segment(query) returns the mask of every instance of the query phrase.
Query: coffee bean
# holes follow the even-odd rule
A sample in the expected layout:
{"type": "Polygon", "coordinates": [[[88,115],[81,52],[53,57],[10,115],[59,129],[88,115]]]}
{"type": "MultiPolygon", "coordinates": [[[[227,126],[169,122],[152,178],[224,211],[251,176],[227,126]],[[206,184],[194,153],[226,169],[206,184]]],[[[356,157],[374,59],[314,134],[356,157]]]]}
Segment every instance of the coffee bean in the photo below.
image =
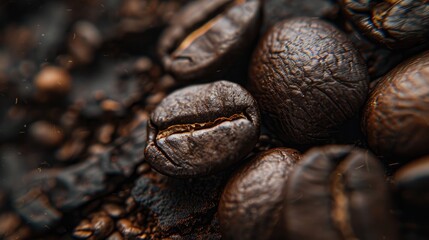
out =
{"type": "Polygon", "coordinates": [[[64,138],[64,134],[61,128],[54,124],[50,123],[46,121],[38,121],[30,125],[30,134],[36,143],[42,144],[42,145],[51,147],[55,146],[58,146],[64,138]]]}
{"type": "Polygon", "coordinates": [[[165,69],[179,79],[184,80],[189,80],[202,79],[224,71],[241,56],[249,50],[248,48],[257,34],[260,21],[260,2],[256,0],[204,0],[200,1],[196,1],[187,6],[174,17],[171,26],[166,29],[160,40],[158,51],[163,63],[165,69]]]}
{"type": "Polygon", "coordinates": [[[287,148],[276,148],[264,152],[255,157],[252,161],[248,163],[237,171],[229,181],[223,193],[220,201],[218,213],[220,221],[223,239],[273,239],[281,238],[282,232],[277,229],[282,215],[282,209],[284,198],[283,191],[285,183],[296,162],[300,159],[300,154],[296,150],[287,148]]]}
{"type": "Polygon", "coordinates": [[[399,197],[399,200],[403,206],[403,208],[409,211],[412,210],[417,214],[429,213],[429,207],[427,203],[429,202],[429,156],[427,156],[408,164],[401,168],[396,172],[394,176],[395,188],[397,193],[399,197]]]}
{"type": "Polygon", "coordinates": [[[426,52],[399,65],[383,77],[379,81],[371,93],[364,108],[364,114],[362,123],[364,132],[367,136],[369,146],[378,154],[394,159],[396,161],[403,159],[411,159],[419,157],[429,153],[429,56],[429,52],[426,52]]]}
{"type": "Polygon", "coordinates": [[[369,152],[351,146],[329,145],[322,147],[314,148],[305,153],[302,159],[297,165],[288,180],[286,187],[286,199],[284,207],[284,229],[287,235],[287,239],[327,239],[331,240],[340,239],[397,239],[397,229],[393,218],[390,214],[390,200],[382,166],[369,152]]]}
{"type": "Polygon", "coordinates": [[[139,228],[134,226],[132,222],[127,219],[122,219],[117,222],[117,227],[123,236],[125,236],[125,238],[134,238],[138,235],[142,233],[142,230],[139,228]]]}
{"type": "Polygon", "coordinates": [[[250,78],[252,90],[267,121],[267,126],[274,130],[284,141],[302,144],[308,144],[326,140],[335,128],[358,112],[365,99],[368,89],[368,75],[364,61],[344,34],[331,25],[323,21],[312,18],[293,18],[276,24],[262,39],[253,55],[250,73],[250,78]]]}
{"type": "Polygon", "coordinates": [[[165,98],[152,113],[148,131],[148,144],[145,150],[146,161],[154,168],[163,174],[180,177],[208,175],[222,170],[243,159],[252,149],[259,137],[259,114],[255,100],[246,90],[237,84],[225,81],[219,81],[214,83],[191,86],[174,92],[165,98]]]}
{"type": "Polygon", "coordinates": [[[107,237],[113,230],[114,229],[114,225],[113,220],[105,213],[103,211],[92,216],[91,223],[93,227],[93,235],[98,239],[103,239],[107,237]]]}
{"type": "Polygon", "coordinates": [[[61,95],[65,94],[69,92],[71,87],[71,81],[72,83],[71,77],[67,71],[62,68],[53,66],[47,66],[40,70],[40,71],[35,78],[34,83],[38,92],[42,95],[61,95]]]}
{"type": "Polygon", "coordinates": [[[110,217],[116,218],[121,217],[125,214],[125,210],[123,208],[118,205],[114,204],[105,204],[104,206],[103,204],[103,209],[107,212],[110,217]]]}
{"type": "Polygon", "coordinates": [[[429,16],[428,5],[426,1],[421,1],[399,0],[393,1],[385,0],[381,1],[377,0],[362,1],[352,0],[341,0],[340,2],[345,13],[360,30],[366,36],[378,43],[386,46],[390,48],[409,48],[414,47],[420,44],[427,44],[429,37],[429,16]]]}

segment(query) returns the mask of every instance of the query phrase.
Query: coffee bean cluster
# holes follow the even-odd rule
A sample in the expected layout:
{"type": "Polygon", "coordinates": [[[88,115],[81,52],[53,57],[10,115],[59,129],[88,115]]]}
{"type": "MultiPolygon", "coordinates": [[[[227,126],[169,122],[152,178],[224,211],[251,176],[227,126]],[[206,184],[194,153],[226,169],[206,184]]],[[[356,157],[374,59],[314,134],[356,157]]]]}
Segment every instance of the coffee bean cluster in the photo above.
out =
{"type": "Polygon", "coordinates": [[[137,239],[327,239],[421,240],[429,238],[429,21],[429,5],[426,1],[284,0],[125,0],[100,1],[44,0],[32,2],[11,1],[0,5],[0,190],[0,239],[105,239],[114,240],[137,239]]]}

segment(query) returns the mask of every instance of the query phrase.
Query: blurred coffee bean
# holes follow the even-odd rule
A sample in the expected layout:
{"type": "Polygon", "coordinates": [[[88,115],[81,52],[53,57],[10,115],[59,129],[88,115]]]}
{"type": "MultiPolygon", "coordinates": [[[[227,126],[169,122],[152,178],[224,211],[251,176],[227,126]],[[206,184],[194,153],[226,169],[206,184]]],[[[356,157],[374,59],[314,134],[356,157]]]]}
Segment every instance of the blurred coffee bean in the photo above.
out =
{"type": "Polygon", "coordinates": [[[117,222],[117,227],[120,233],[127,239],[134,238],[138,235],[142,233],[142,229],[139,228],[133,225],[133,223],[127,219],[122,219],[117,222]]]}
{"type": "Polygon", "coordinates": [[[223,77],[221,74],[227,71],[230,66],[238,61],[246,61],[240,57],[244,57],[257,33],[260,24],[261,10],[260,2],[256,0],[203,0],[193,2],[185,7],[173,17],[171,24],[164,32],[159,41],[158,51],[165,69],[178,79],[185,81],[208,78],[213,79],[214,76],[223,77]]]}
{"type": "Polygon", "coordinates": [[[107,240],[124,240],[124,239],[120,233],[119,232],[115,232],[112,234],[108,237],[107,236],[107,240]]]}
{"type": "Polygon", "coordinates": [[[394,175],[394,186],[396,199],[398,207],[398,214],[400,218],[402,231],[405,239],[425,239],[429,234],[429,221],[427,217],[429,213],[429,208],[428,204],[429,198],[429,156],[427,156],[410,163],[400,168],[394,175]]]}
{"type": "Polygon", "coordinates": [[[429,52],[425,52],[402,63],[380,79],[370,95],[364,108],[364,115],[362,120],[363,130],[367,137],[369,146],[378,154],[382,155],[395,161],[403,161],[419,157],[429,153],[429,56],[429,52]]]}
{"type": "Polygon", "coordinates": [[[29,130],[30,134],[36,143],[40,143],[42,145],[50,147],[58,146],[62,141],[64,138],[64,134],[61,128],[60,128],[56,125],[53,124],[46,121],[41,120],[31,124],[29,130]]]}
{"type": "Polygon", "coordinates": [[[179,177],[188,177],[208,175],[225,169],[241,160],[250,152],[257,141],[259,134],[259,112],[255,100],[246,90],[237,84],[225,81],[220,81],[209,84],[195,85],[174,92],[165,98],[152,113],[148,131],[148,144],[145,150],[146,161],[158,171],[167,175],[179,177]]]}
{"type": "Polygon", "coordinates": [[[106,211],[106,212],[109,216],[113,218],[117,218],[121,217],[125,214],[125,210],[120,206],[115,204],[106,204],[102,206],[103,210],[106,211]]]}
{"type": "Polygon", "coordinates": [[[78,226],[74,229],[73,233],[73,237],[80,239],[88,239],[93,236],[94,231],[93,228],[93,227],[89,220],[85,219],[80,222],[78,226]]]}
{"type": "Polygon", "coordinates": [[[47,66],[42,68],[35,78],[34,83],[36,88],[38,92],[41,96],[39,97],[43,98],[48,97],[53,95],[56,96],[61,96],[66,94],[70,91],[72,83],[71,77],[67,71],[62,68],[53,66],[47,66]]]}
{"type": "Polygon", "coordinates": [[[275,148],[264,152],[258,155],[234,174],[226,186],[221,198],[218,211],[222,232],[223,239],[281,239],[284,234],[278,226],[281,222],[284,197],[283,190],[287,179],[295,164],[300,158],[300,153],[294,149],[284,148],[275,148]]]}
{"type": "Polygon", "coordinates": [[[21,225],[21,220],[17,214],[10,212],[2,212],[4,213],[0,213],[0,238],[3,238],[1,239],[8,237],[13,233],[15,232],[17,228],[21,225]]]}
{"type": "Polygon", "coordinates": [[[391,48],[409,48],[428,43],[429,37],[429,5],[427,1],[401,0],[392,1],[386,0],[371,0],[367,1],[347,0],[341,0],[340,2],[343,10],[349,18],[360,30],[363,34],[378,43],[391,48]]]}
{"type": "Polygon", "coordinates": [[[269,128],[280,137],[282,141],[300,144],[309,144],[326,141],[335,129],[358,112],[366,97],[368,89],[368,75],[364,61],[346,36],[333,26],[323,21],[312,18],[293,18],[276,24],[262,39],[254,53],[250,70],[250,78],[251,88],[258,102],[269,128]]]}
{"type": "Polygon", "coordinates": [[[404,210],[409,211],[413,211],[418,214],[427,215],[429,212],[429,207],[427,203],[429,202],[429,156],[426,156],[402,167],[396,172],[394,176],[395,188],[400,201],[402,205],[404,210]]]}
{"type": "Polygon", "coordinates": [[[85,65],[91,63],[94,59],[95,51],[98,49],[102,42],[102,38],[101,34],[97,28],[90,22],[84,21],[80,21],[75,23],[69,35],[68,40],[68,50],[72,56],[73,66],[85,65]]]}
{"type": "Polygon", "coordinates": [[[356,148],[352,146],[330,145],[322,147],[314,148],[306,152],[291,174],[286,185],[286,196],[284,208],[284,229],[287,239],[327,239],[331,240],[340,239],[398,239],[397,228],[391,212],[390,197],[384,176],[384,171],[379,161],[367,151],[356,148]]]}

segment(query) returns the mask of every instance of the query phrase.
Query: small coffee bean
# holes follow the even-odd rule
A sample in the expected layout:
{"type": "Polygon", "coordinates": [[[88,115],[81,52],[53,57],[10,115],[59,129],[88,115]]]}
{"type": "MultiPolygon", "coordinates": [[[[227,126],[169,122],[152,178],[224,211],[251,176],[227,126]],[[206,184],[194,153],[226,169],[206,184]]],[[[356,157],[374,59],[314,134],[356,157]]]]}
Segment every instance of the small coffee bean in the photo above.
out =
{"type": "Polygon", "coordinates": [[[53,66],[47,66],[40,70],[40,71],[35,78],[34,83],[37,89],[40,94],[57,95],[61,95],[66,94],[70,91],[71,87],[71,81],[72,83],[71,77],[67,71],[62,68],[53,66]]]}
{"type": "Polygon", "coordinates": [[[73,234],[74,237],[80,239],[87,239],[93,235],[94,230],[93,229],[93,225],[89,222],[90,221],[86,219],[82,221],[81,221],[79,225],[74,229],[73,234]]]}
{"type": "Polygon", "coordinates": [[[277,229],[282,215],[282,208],[284,199],[283,190],[287,179],[296,162],[300,159],[300,154],[296,150],[287,148],[276,148],[263,152],[258,155],[251,161],[238,170],[229,181],[223,193],[220,201],[218,213],[222,232],[223,239],[270,239],[281,238],[282,232],[277,229]]]}
{"type": "Polygon", "coordinates": [[[293,18],[276,24],[265,36],[260,42],[253,56],[250,72],[251,87],[263,114],[265,114],[268,127],[274,128],[283,141],[301,144],[308,144],[326,140],[335,128],[358,112],[365,99],[368,89],[368,75],[364,61],[344,34],[331,25],[323,21],[312,18],[293,18]]]}
{"type": "Polygon", "coordinates": [[[368,143],[372,150],[381,155],[392,158],[396,161],[403,159],[411,159],[419,157],[429,153],[429,51],[412,58],[396,67],[383,77],[379,81],[371,93],[364,108],[364,114],[362,123],[364,132],[367,136],[368,143]]]}
{"type": "Polygon", "coordinates": [[[134,226],[130,220],[126,219],[122,219],[117,222],[117,227],[123,236],[128,239],[129,238],[134,238],[138,235],[142,233],[142,230],[139,228],[134,226]]]}
{"type": "Polygon", "coordinates": [[[302,159],[295,167],[286,184],[284,212],[284,228],[288,239],[325,239],[329,240],[344,239],[398,239],[397,228],[393,217],[390,213],[390,198],[384,176],[384,171],[378,160],[367,151],[361,150],[351,146],[328,145],[323,147],[314,148],[305,153],[302,159]]]}
{"type": "Polygon", "coordinates": [[[166,70],[180,80],[193,80],[211,76],[223,71],[245,53],[256,36],[260,22],[261,11],[260,2],[256,0],[203,0],[201,1],[196,1],[188,5],[173,18],[171,26],[167,28],[161,37],[158,51],[166,70]]]}
{"type": "Polygon", "coordinates": [[[111,204],[107,203],[109,204],[104,204],[102,208],[106,211],[109,216],[115,218],[121,217],[125,214],[125,210],[121,207],[119,205],[113,204],[111,204]]]}
{"type": "Polygon", "coordinates": [[[64,137],[63,131],[57,126],[51,123],[44,121],[38,121],[30,125],[30,134],[32,137],[36,142],[46,146],[52,147],[53,146],[57,146],[60,144],[64,137]]]}
{"type": "Polygon", "coordinates": [[[107,239],[108,240],[124,240],[124,239],[120,233],[118,232],[114,232],[114,233],[110,235],[107,239]]]}
{"type": "Polygon", "coordinates": [[[114,223],[112,219],[105,213],[101,212],[94,215],[91,220],[92,226],[93,224],[94,236],[95,236],[100,239],[106,238],[113,230],[114,228],[114,223]]]}
{"type": "Polygon", "coordinates": [[[427,44],[429,37],[429,14],[427,1],[397,0],[393,1],[387,0],[370,0],[366,1],[348,0],[341,0],[340,2],[343,10],[348,18],[356,25],[363,34],[375,42],[391,48],[411,48],[423,44],[427,44]]]}
{"type": "Polygon", "coordinates": [[[209,84],[195,85],[174,92],[165,98],[152,113],[148,129],[148,144],[145,150],[146,160],[151,166],[163,174],[180,177],[208,175],[219,171],[228,167],[244,158],[252,149],[258,140],[260,123],[258,110],[256,102],[246,90],[237,84],[225,81],[220,81],[209,84]]]}

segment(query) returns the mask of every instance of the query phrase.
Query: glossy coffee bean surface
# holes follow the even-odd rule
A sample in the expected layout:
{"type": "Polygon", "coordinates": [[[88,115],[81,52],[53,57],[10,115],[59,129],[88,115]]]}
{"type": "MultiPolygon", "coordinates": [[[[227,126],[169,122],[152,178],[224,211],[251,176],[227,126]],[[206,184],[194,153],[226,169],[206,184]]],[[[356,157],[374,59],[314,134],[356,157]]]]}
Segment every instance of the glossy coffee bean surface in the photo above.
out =
{"type": "Polygon", "coordinates": [[[288,148],[274,148],[261,153],[255,157],[248,163],[238,170],[229,181],[224,191],[220,201],[218,214],[224,239],[281,239],[283,234],[278,225],[281,221],[284,197],[283,192],[284,186],[287,179],[294,167],[296,162],[300,160],[300,153],[296,150],[288,148]]]}
{"type": "Polygon", "coordinates": [[[362,124],[364,133],[367,135],[369,145],[376,153],[387,157],[394,161],[406,160],[416,158],[424,155],[429,154],[429,64],[429,52],[425,52],[403,63],[396,67],[380,79],[372,91],[364,108],[364,112],[362,124]]]}

